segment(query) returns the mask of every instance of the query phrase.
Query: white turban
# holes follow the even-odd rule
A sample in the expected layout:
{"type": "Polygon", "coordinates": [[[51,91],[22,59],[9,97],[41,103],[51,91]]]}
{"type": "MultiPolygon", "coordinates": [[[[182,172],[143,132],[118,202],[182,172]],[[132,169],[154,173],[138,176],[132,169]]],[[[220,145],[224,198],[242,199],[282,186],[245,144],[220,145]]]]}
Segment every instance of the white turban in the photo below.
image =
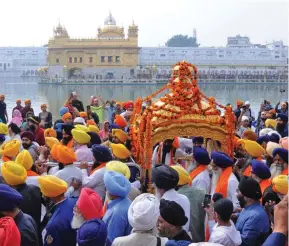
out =
{"type": "Polygon", "coordinates": [[[246,120],[249,121],[249,117],[245,116],[242,116],[241,120],[242,122],[246,120]]]}
{"type": "Polygon", "coordinates": [[[263,128],[259,133],[259,137],[267,135],[269,132],[274,131],[270,128],[263,128]]]}
{"type": "Polygon", "coordinates": [[[156,225],[160,213],[159,210],[159,202],[158,202],[156,197],[152,194],[146,193],[144,193],[135,198],[135,199],[131,204],[128,211],[128,218],[129,222],[133,229],[147,231],[153,229],[156,225]]]}
{"type": "Polygon", "coordinates": [[[244,105],[245,104],[246,105],[250,105],[250,102],[249,101],[245,101],[244,105]]]}
{"type": "Polygon", "coordinates": [[[74,123],[83,124],[81,125],[86,125],[85,120],[81,117],[77,117],[74,119],[74,123]]]}

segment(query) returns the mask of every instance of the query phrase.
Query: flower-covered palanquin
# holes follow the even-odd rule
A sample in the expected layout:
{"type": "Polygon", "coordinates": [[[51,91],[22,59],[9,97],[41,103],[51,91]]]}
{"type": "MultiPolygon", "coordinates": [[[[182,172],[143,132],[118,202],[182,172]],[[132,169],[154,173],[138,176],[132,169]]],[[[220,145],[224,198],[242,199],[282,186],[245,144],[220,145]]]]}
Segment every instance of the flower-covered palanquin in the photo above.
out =
{"type": "Polygon", "coordinates": [[[138,98],[135,104],[134,113],[131,119],[131,137],[134,156],[143,169],[151,170],[152,154],[154,145],[167,139],[172,139],[177,136],[201,136],[207,139],[218,140],[221,144],[221,150],[231,156],[233,155],[233,142],[235,131],[235,117],[231,107],[223,106],[217,103],[213,97],[206,97],[199,89],[197,82],[198,75],[196,66],[184,61],[173,66],[171,79],[168,84],[155,93],[143,99],[138,98]],[[167,89],[170,91],[155,102],[151,102],[156,96],[167,89]],[[146,110],[142,111],[142,105],[145,100],[147,104],[146,110]],[[225,111],[221,117],[221,110],[225,111]]]}

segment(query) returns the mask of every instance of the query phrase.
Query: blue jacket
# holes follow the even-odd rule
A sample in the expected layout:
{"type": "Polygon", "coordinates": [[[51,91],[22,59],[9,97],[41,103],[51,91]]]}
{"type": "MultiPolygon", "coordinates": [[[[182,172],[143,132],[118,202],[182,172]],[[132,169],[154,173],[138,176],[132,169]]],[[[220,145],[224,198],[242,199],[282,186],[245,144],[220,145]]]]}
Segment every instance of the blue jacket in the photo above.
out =
{"type": "Polygon", "coordinates": [[[76,230],[71,228],[71,223],[73,216],[73,209],[76,203],[77,199],[75,198],[67,198],[60,203],[55,205],[52,212],[52,216],[49,221],[46,227],[46,234],[44,240],[44,246],[76,246],[76,230]]]}
{"type": "Polygon", "coordinates": [[[240,245],[243,246],[260,245],[264,240],[265,239],[269,232],[269,222],[268,217],[263,207],[261,206],[259,202],[257,202],[244,208],[242,212],[240,214],[237,221],[236,225],[236,229],[240,232],[242,240],[242,244],[240,245]]]}
{"type": "Polygon", "coordinates": [[[126,197],[124,198],[118,198],[109,202],[107,206],[107,209],[105,215],[104,214],[103,220],[107,226],[107,230],[108,234],[107,236],[109,241],[112,242],[115,238],[123,236],[126,236],[130,234],[132,229],[128,221],[128,209],[131,203],[131,201],[126,197]]]}

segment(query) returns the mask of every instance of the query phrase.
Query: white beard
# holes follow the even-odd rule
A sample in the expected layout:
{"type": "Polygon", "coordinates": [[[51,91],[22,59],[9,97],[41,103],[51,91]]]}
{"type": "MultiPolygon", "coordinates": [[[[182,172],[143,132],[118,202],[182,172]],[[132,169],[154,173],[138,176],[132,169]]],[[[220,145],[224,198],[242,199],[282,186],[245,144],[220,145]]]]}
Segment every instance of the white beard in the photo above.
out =
{"type": "Polygon", "coordinates": [[[281,165],[277,165],[274,163],[270,166],[271,178],[272,179],[277,176],[282,174],[283,169],[281,165]]]}
{"type": "Polygon", "coordinates": [[[219,180],[220,176],[222,172],[222,169],[220,168],[217,169],[219,170],[213,170],[212,173],[211,194],[214,194],[215,190],[216,187],[219,180]]]}
{"type": "Polygon", "coordinates": [[[85,223],[85,220],[83,216],[81,215],[83,214],[78,213],[74,213],[74,215],[72,219],[71,224],[72,229],[79,229],[82,225],[83,224],[85,223]]]}

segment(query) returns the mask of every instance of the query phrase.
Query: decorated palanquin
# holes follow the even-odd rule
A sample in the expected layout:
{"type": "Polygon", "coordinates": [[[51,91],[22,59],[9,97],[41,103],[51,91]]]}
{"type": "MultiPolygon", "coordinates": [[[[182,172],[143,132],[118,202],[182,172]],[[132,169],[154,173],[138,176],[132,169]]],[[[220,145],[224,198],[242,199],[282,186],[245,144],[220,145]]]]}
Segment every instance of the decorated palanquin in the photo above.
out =
{"type": "Polygon", "coordinates": [[[198,73],[196,66],[184,61],[174,65],[170,81],[158,91],[151,95],[143,99],[138,98],[136,101],[133,115],[131,119],[131,129],[132,151],[134,156],[143,169],[151,170],[152,157],[153,147],[159,142],[179,136],[201,136],[207,139],[218,141],[221,145],[221,150],[231,156],[233,155],[233,143],[235,132],[235,117],[231,107],[218,104],[213,97],[206,97],[200,90],[197,84],[198,73]],[[153,99],[159,94],[166,90],[170,91],[153,103],[153,99]],[[147,103],[146,109],[142,111],[143,102],[147,103]],[[224,111],[222,117],[220,111],[224,111]]]}

